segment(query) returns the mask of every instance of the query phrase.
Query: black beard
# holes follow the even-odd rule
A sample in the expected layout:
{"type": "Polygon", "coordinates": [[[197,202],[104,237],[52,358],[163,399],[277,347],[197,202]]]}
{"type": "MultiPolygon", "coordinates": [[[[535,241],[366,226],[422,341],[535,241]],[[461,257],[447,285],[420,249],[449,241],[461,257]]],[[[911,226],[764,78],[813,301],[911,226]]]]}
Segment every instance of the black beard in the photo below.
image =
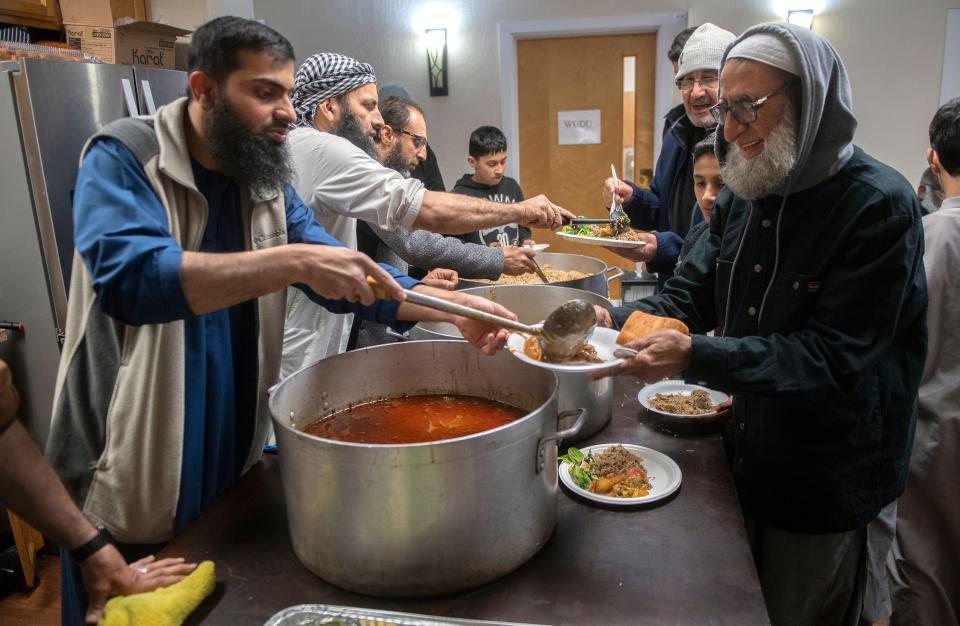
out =
{"type": "Polygon", "coordinates": [[[341,108],[341,119],[331,128],[330,132],[335,135],[345,138],[372,158],[377,160],[378,155],[372,138],[363,131],[356,117],[345,106],[341,108]]]}
{"type": "Polygon", "coordinates": [[[217,97],[213,111],[206,124],[205,132],[212,155],[216,160],[220,171],[237,183],[246,185],[255,192],[264,192],[281,187],[293,180],[293,168],[285,143],[275,142],[260,134],[254,134],[225,97],[217,97]]]}
{"type": "Polygon", "coordinates": [[[382,164],[385,167],[396,171],[401,174],[405,179],[411,177],[411,169],[408,164],[403,158],[401,154],[401,146],[399,141],[397,141],[383,159],[382,164]]]}

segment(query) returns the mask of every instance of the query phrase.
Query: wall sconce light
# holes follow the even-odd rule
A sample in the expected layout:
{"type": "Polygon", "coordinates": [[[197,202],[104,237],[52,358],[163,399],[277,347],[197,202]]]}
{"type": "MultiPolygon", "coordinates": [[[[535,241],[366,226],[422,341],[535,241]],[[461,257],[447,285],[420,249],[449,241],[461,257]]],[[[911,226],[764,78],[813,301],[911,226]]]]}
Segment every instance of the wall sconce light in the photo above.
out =
{"type": "Polygon", "coordinates": [[[787,22],[810,29],[812,29],[812,22],[814,15],[814,9],[804,9],[802,10],[789,10],[787,16],[787,22]]]}
{"type": "Polygon", "coordinates": [[[447,67],[447,28],[436,28],[434,29],[426,29],[426,37],[428,70],[430,90],[430,96],[448,96],[447,67]]]}

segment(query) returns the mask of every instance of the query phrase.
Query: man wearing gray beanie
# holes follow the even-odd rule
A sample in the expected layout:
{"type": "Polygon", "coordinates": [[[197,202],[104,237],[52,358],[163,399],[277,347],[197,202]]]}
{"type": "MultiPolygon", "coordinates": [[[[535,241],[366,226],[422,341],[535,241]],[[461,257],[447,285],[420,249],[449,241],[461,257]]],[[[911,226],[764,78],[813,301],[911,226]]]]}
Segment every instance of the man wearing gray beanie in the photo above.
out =
{"type": "Polygon", "coordinates": [[[632,227],[655,231],[643,234],[645,246],[629,249],[619,248],[611,250],[631,260],[647,262],[648,268],[658,273],[660,286],[672,275],[683,240],[692,225],[702,219],[696,205],[693,176],[693,148],[717,124],[708,110],[717,103],[718,79],[722,56],[726,48],[735,38],[734,34],[706,22],[696,29],[686,42],[680,55],[676,83],[683,100],[683,111],[673,110],[668,117],[668,125],[649,190],[645,190],[628,181],[615,182],[613,178],[605,180],[603,191],[604,204],[609,206],[614,195],[630,217],[632,227]]]}
{"type": "Polygon", "coordinates": [[[641,352],[608,374],[630,374],[649,382],[678,374],[734,396],[728,437],[733,474],[772,625],[850,625],[888,622],[891,608],[883,562],[890,550],[897,500],[905,486],[927,341],[927,291],[922,257],[924,237],[919,206],[911,186],[900,174],[855,147],[851,92],[843,62],[830,44],[812,30],[788,24],[764,24],[750,28],[727,50],[720,77],[720,101],[714,109],[719,125],[716,150],[727,191],[717,197],[708,233],[691,251],[661,294],[611,312],[613,323],[622,324],[633,309],[681,319],[693,334],[664,331],[626,345],[641,352]]]}

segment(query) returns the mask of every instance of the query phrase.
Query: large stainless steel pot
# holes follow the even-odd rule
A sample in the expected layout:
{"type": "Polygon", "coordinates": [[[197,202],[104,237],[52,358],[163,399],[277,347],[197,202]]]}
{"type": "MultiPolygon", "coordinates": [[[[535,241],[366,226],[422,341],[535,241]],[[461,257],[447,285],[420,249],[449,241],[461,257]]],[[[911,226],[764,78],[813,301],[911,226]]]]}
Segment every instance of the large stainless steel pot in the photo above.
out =
{"type": "MultiPolygon", "coordinates": [[[[585,290],[599,295],[605,298],[609,296],[608,283],[624,274],[624,270],[618,267],[608,267],[602,260],[587,256],[563,253],[557,253],[539,252],[536,257],[537,261],[541,266],[548,265],[555,270],[564,271],[577,271],[587,273],[586,277],[572,280],[560,281],[549,284],[556,286],[585,290]]],[[[478,287],[489,286],[491,284],[468,279],[459,279],[457,290],[478,287]]]]}
{"type": "Polygon", "coordinates": [[[409,596],[447,593],[479,585],[506,574],[533,556],[549,538],[555,526],[557,489],[557,440],[574,435],[584,422],[583,414],[569,430],[558,432],[557,379],[551,372],[529,367],[503,351],[489,358],[464,342],[411,342],[360,349],[323,360],[294,373],[271,391],[270,406],[274,421],[292,545],[301,562],[324,580],[351,591],[381,596],[409,596]],[[526,409],[527,416],[494,430],[442,442],[396,445],[353,444],[304,434],[301,430],[319,417],[359,403],[388,397],[431,393],[462,394],[496,399],[526,409]]]}
{"type": "MultiPolygon", "coordinates": [[[[552,311],[565,302],[575,299],[582,299],[608,309],[613,305],[607,298],[582,290],[551,285],[499,285],[469,288],[462,291],[495,301],[515,313],[521,322],[531,324],[541,321],[552,311]]],[[[613,378],[606,378],[592,382],[587,381],[585,374],[556,372],[560,383],[559,406],[561,411],[581,407],[587,410],[586,422],[577,437],[565,441],[570,443],[589,437],[603,428],[611,419],[613,396],[613,378]]],[[[454,324],[439,322],[420,322],[409,331],[410,338],[418,340],[457,340],[463,338],[454,324]]]]}

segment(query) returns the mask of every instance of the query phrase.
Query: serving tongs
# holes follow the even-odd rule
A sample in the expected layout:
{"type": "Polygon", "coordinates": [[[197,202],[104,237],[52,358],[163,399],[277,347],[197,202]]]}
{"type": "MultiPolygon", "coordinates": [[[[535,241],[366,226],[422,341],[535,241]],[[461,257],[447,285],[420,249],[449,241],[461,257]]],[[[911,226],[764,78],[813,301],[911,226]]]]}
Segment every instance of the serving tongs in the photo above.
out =
{"type": "MultiPolygon", "coordinates": [[[[561,305],[547,316],[542,326],[531,326],[493,314],[432,296],[407,289],[403,289],[407,302],[418,305],[489,323],[530,335],[538,336],[543,354],[551,360],[560,361],[570,358],[579,351],[596,325],[596,315],[593,306],[584,300],[571,300],[561,305]]],[[[369,275],[367,281],[378,299],[390,299],[390,295],[383,286],[369,275]]]]}
{"type": "Polygon", "coordinates": [[[616,190],[619,181],[616,173],[615,166],[611,163],[611,173],[614,183],[614,191],[610,207],[610,214],[609,218],[587,218],[579,217],[568,220],[565,218],[563,221],[564,225],[611,225],[615,237],[627,231],[630,225],[630,220],[623,210],[622,205],[616,202],[616,190]]]}

